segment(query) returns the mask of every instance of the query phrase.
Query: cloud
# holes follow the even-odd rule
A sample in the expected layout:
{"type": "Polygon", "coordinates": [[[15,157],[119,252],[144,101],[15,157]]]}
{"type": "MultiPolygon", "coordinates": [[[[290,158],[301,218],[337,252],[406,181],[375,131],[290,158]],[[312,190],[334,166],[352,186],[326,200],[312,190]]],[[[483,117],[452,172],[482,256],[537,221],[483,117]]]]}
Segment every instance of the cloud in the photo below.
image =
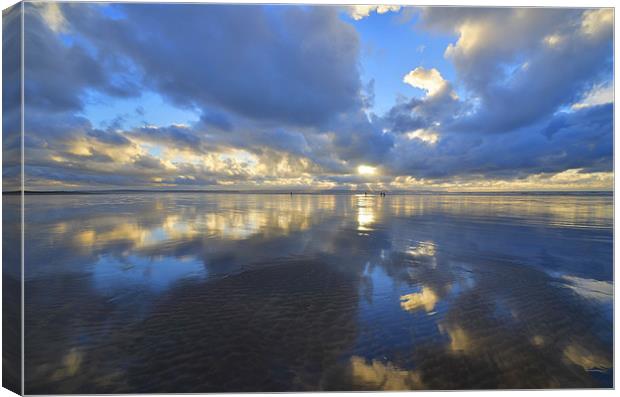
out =
{"type": "MultiPolygon", "coordinates": [[[[392,107],[380,120],[382,127],[397,133],[406,133],[420,129],[434,130],[441,125],[451,125],[470,110],[471,105],[460,100],[454,92],[450,83],[442,79],[423,80],[422,76],[429,74],[425,71],[421,73],[417,67],[418,72],[415,73],[415,83],[422,87],[423,83],[430,88],[438,87],[436,91],[430,92],[422,98],[414,98],[402,100],[392,107]]],[[[437,77],[433,72],[429,75],[437,77]]],[[[406,76],[411,76],[412,71],[406,76]]]]}
{"type": "Polygon", "coordinates": [[[41,14],[44,20],[47,25],[52,31],[56,33],[61,32],[66,32],[67,28],[67,22],[64,17],[57,3],[33,3],[33,6],[40,8],[41,14]]]}
{"type": "Polygon", "coordinates": [[[201,116],[201,121],[207,125],[215,127],[225,131],[232,131],[233,126],[228,116],[223,112],[212,110],[213,109],[203,108],[201,116]]]}
{"type": "Polygon", "coordinates": [[[347,7],[348,13],[350,17],[357,21],[358,21],[370,16],[371,13],[375,12],[378,14],[384,14],[390,12],[397,12],[401,10],[401,6],[397,5],[353,5],[347,7]]]}
{"type": "Polygon", "coordinates": [[[606,104],[614,102],[614,96],[613,85],[610,81],[610,83],[602,84],[595,85],[591,90],[587,92],[581,100],[571,106],[573,110],[589,107],[593,106],[606,104]]]}
{"type": "MultiPolygon", "coordinates": [[[[95,4],[64,4],[52,6],[27,5],[26,54],[26,145],[30,186],[70,185],[75,186],[188,186],[269,187],[279,186],[402,189],[423,186],[495,187],[584,186],[611,187],[613,122],[612,29],[609,10],[483,8],[422,8],[414,28],[455,35],[443,53],[457,74],[448,80],[435,66],[407,65],[403,83],[423,90],[426,94],[399,98],[385,114],[373,114],[375,79],[363,83],[360,76],[360,39],[353,23],[342,19],[341,9],[328,7],[117,4],[113,17],[95,4]],[[146,120],[142,127],[131,126],[123,114],[94,124],[82,114],[86,103],[141,96],[145,92],[156,92],[170,108],[188,109],[200,117],[197,121],[156,125],[137,101],[129,109],[146,120]],[[370,178],[356,174],[360,164],[381,170],[370,178]]],[[[372,6],[367,11],[382,13],[395,9],[372,6]]],[[[445,76],[451,76],[449,67],[441,66],[445,76]]]]}
{"type": "Polygon", "coordinates": [[[376,164],[385,160],[393,146],[394,140],[393,135],[383,133],[377,124],[371,122],[366,115],[361,111],[355,114],[348,114],[341,117],[328,127],[332,127],[331,132],[328,133],[329,143],[329,150],[337,155],[340,159],[351,163],[356,166],[360,163],[365,163],[376,164]]]}
{"type": "Polygon", "coordinates": [[[144,77],[142,83],[163,95],[179,107],[207,108],[218,107],[241,116],[268,122],[296,125],[316,125],[328,121],[331,117],[359,106],[361,85],[357,67],[359,48],[358,37],[353,27],[340,19],[337,10],[331,7],[281,7],[174,4],[170,5],[118,5],[126,17],[112,20],[99,12],[96,6],[68,5],[63,10],[75,33],[86,38],[108,57],[129,59],[144,77]],[[111,32],[102,37],[101,31],[111,32]]]}
{"type": "Polygon", "coordinates": [[[433,146],[419,139],[411,139],[406,135],[396,141],[387,166],[393,175],[409,175],[421,178],[483,177],[489,179],[507,179],[524,178],[528,175],[543,173],[555,173],[577,168],[583,169],[583,172],[608,172],[612,170],[612,157],[613,105],[602,105],[583,109],[574,112],[557,114],[536,125],[509,133],[492,135],[486,134],[473,135],[456,132],[444,133],[433,146]]]}
{"type": "Polygon", "coordinates": [[[54,29],[58,29],[57,20],[65,21],[56,4],[39,6],[32,3],[25,6],[25,73],[28,77],[24,82],[26,108],[58,112],[82,110],[84,97],[88,90],[97,91],[116,97],[130,97],[139,95],[138,86],[127,79],[127,72],[122,65],[109,62],[78,43],[66,44],[62,42],[54,29]]]}
{"type": "Polygon", "coordinates": [[[581,30],[586,36],[595,37],[600,35],[604,36],[608,33],[610,29],[613,29],[614,16],[614,12],[612,8],[603,8],[599,9],[591,9],[584,12],[581,25],[581,30]]]}
{"type": "Polygon", "coordinates": [[[403,81],[404,82],[416,88],[420,88],[426,92],[428,96],[432,96],[444,90],[448,89],[448,83],[443,78],[438,70],[434,68],[428,70],[422,67],[417,67],[404,76],[403,81]]]}
{"type": "Polygon", "coordinates": [[[605,11],[600,10],[593,14],[591,10],[565,9],[498,8],[479,9],[426,8],[422,13],[422,23],[428,29],[457,34],[458,40],[446,48],[445,57],[453,63],[460,80],[468,90],[469,98],[478,100],[477,110],[459,122],[458,127],[463,130],[503,133],[531,124],[561,108],[573,104],[593,82],[599,83],[611,75],[613,54],[612,43],[612,30],[605,11]],[[582,26],[588,26],[587,30],[597,34],[585,34],[582,26]]]}
{"type": "Polygon", "coordinates": [[[417,129],[417,130],[406,133],[407,138],[411,140],[417,139],[430,145],[436,144],[439,139],[439,135],[436,131],[421,129],[417,129]]]}
{"type": "Polygon", "coordinates": [[[16,55],[20,53],[21,16],[18,4],[3,11],[2,31],[3,37],[2,54],[3,52],[2,69],[3,82],[2,89],[2,148],[3,162],[2,166],[3,188],[7,191],[18,190],[21,186],[21,118],[22,114],[21,101],[21,70],[20,59],[16,55]]]}

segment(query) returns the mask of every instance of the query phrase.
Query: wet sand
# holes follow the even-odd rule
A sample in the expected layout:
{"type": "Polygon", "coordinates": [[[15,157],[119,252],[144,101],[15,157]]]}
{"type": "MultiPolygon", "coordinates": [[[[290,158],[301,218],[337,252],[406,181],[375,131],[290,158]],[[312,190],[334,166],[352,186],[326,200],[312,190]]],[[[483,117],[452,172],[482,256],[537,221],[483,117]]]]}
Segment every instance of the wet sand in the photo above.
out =
{"type": "Polygon", "coordinates": [[[612,196],[358,196],[214,195],[184,194],[26,197],[27,230],[32,231],[26,258],[26,393],[180,392],[544,388],[612,387],[612,196]]]}

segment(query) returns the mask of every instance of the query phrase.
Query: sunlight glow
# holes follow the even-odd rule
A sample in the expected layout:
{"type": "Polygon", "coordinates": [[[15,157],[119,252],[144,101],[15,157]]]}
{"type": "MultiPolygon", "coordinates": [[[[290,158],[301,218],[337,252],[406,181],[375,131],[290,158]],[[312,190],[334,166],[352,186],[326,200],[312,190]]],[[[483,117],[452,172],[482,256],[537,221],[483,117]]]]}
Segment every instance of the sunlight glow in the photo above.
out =
{"type": "Polygon", "coordinates": [[[376,167],[374,167],[366,165],[361,165],[359,166],[358,166],[357,170],[360,175],[374,175],[376,172],[376,167]]]}

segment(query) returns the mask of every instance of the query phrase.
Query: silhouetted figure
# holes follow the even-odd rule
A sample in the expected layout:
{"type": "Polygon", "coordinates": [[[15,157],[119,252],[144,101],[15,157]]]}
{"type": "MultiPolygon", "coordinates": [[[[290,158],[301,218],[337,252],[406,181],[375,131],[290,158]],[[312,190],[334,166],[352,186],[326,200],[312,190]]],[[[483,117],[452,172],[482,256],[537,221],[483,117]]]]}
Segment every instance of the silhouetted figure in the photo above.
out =
{"type": "Polygon", "coordinates": [[[290,192],[291,197],[293,194],[293,192],[290,192]]]}
{"type": "Polygon", "coordinates": [[[364,195],[367,196],[367,192],[365,192],[364,195]]]}

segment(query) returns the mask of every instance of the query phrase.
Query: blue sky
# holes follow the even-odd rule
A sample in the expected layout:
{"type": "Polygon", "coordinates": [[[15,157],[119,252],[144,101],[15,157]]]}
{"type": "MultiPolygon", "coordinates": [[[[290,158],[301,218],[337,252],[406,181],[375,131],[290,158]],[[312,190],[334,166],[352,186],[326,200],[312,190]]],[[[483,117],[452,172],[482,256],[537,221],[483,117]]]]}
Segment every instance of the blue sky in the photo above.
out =
{"type": "Polygon", "coordinates": [[[468,190],[612,189],[613,183],[613,12],[609,9],[422,8],[391,6],[237,6],[186,4],[99,4],[39,3],[26,6],[26,184],[31,189],[70,188],[333,189],[408,190],[431,189],[468,190]]]}
{"type": "MultiPolygon", "coordinates": [[[[393,105],[398,95],[422,97],[424,93],[422,90],[403,83],[403,76],[416,67],[437,68],[447,80],[454,81],[456,76],[453,67],[443,56],[444,49],[455,40],[455,34],[434,34],[415,28],[420,16],[414,14],[410,19],[403,16],[401,11],[397,13],[373,14],[369,17],[354,22],[356,29],[359,33],[361,41],[361,76],[364,81],[375,80],[375,105],[374,110],[379,114],[387,112],[393,105]]],[[[351,20],[348,16],[342,17],[351,20]]]]}

